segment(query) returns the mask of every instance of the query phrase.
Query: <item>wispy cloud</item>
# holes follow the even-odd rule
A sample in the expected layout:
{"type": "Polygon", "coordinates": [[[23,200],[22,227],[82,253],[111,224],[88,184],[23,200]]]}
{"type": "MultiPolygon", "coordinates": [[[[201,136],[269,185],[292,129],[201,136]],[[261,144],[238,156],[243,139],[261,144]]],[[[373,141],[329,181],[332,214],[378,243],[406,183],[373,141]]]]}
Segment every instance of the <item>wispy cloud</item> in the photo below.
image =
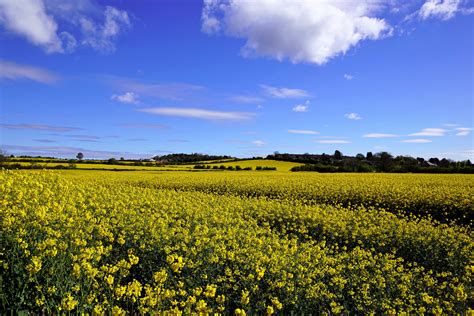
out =
{"type": "Polygon", "coordinates": [[[69,53],[75,50],[78,45],[88,46],[101,52],[109,53],[115,51],[115,41],[120,34],[131,27],[130,19],[126,11],[119,10],[112,6],[103,6],[92,0],[88,1],[61,1],[24,0],[20,1],[0,1],[0,24],[13,34],[17,35],[26,39],[32,44],[41,47],[48,53],[69,53]]]}
{"type": "Polygon", "coordinates": [[[238,95],[230,98],[231,101],[237,103],[253,104],[257,104],[261,103],[265,101],[263,98],[257,96],[245,95],[238,95]]]}
{"type": "Polygon", "coordinates": [[[60,77],[47,70],[40,68],[27,65],[23,65],[5,61],[0,61],[0,78],[3,78],[11,80],[18,80],[25,79],[34,81],[46,84],[51,84],[57,82],[60,77]]]}
{"type": "Polygon", "coordinates": [[[81,128],[74,127],[56,126],[49,125],[33,124],[6,124],[0,123],[0,128],[10,129],[14,129],[35,130],[49,131],[58,132],[63,132],[78,131],[83,129],[81,128]]]}
{"type": "Polygon", "coordinates": [[[460,128],[456,128],[456,132],[457,130],[456,136],[466,136],[470,135],[470,133],[474,130],[473,128],[459,127],[460,128]]]}
{"type": "Polygon", "coordinates": [[[322,140],[315,140],[316,143],[325,144],[345,144],[350,143],[350,141],[339,139],[326,139],[322,140]]]}
{"type": "Polygon", "coordinates": [[[195,108],[185,108],[165,107],[160,108],[145,108],[137,110],[138,111],[151,114],[169,116],[182,117],[202,119],[208,120],[223,121],[237,121],[246,120],[250,119],[254,117],[254,113],[242,112],[236,112],[218,111],[195,108]]]}
{"type": "Polygon", "coordinates": [[[184,139],[169,139],[166,141],[173,143],[188,143],[191,141],[184,139]]]}
{"type": "Polygon", "coordinates": [[[262,84],[259,86],[263,89],[264,93],[271,97],[276,98],[282,99],[297,98],[302,98],[309,97],[311,96],[309,92],[302,89],[298,89],[282,87],[275,87],[267,85],[262,84]]]}
{"type": "Polygon", "coordinates": [[[405,140],[401,140],[400,142],[405,143],[428,143],[432,142],[432,140],[426,139],[409,139],[405,140]]]}
{"type": "Polygon", "coordinates": [[[467,1],[459,0],[427,0],[422,6],[418,12],[417,12],[419,17],[424,20],[431,18],[437,18],[445,21],[450,19],[459,14],[471,14],[474,12],[473,8],[469,8],[462,6],[467,1]]]}
{"type": "Polygon", "coordinates": [[[58,140],[46,139],[35,139],[34,141],[42,143],[56,143],[57,141],[58,140]]]}
{"type": "Polygon", "coordinates": [[[459,124],[449,123],[444,123],[443,126],[450,127],[455,127],[459,126],[459,124]]]}
{"type": "Polygon", "coordinates": [[[162,124],[143,124],[139,123],[141,124],[121,124],[120,126],[124,128],[129,128],[146,129],[169,129],[170,127],[166,125],[162,124]]]}
{"type": "Polygon", "coordinates": [[[347,80],[351,80],[355,77],[353,75],[349,74],[344,74],[343,78],[347,80]]]}
{"type": "Polygon", "coordinates": [[[252,144],[258,147],[262,147],[262,146],[266,145],[266,142],[261,140],[255,140],[250,142],[252,143],[252,144]]]}
{"type": "Polygon", "coordinates": [[[287,133],[294,134],[302,134],[311,135],[315,135],[319,134],[319,132],[312,130],[297,130],[291,129],[287,131],[289,132],[287,133]]]}
{"type": "Polygon", "coordinates": [[[204,86],[182,83],[151,83],[141,82],[133,79],[113,76],[105,76],[105,80],[114,87],[124,91],[128,91],[139,94],[142,96],[146,96],[161,99],[178,101],[193,96],[197,93],[205,90],[204,86]]]}
{"type": "Polygon", "coordinates": [[[397,137],[399,136],[395,134],[381,133],[369,133],[362,136],[365,138],[388,138],[397,137]]]}
{"type": "Polygon", "coordinates": [[[357,113],[351,112],[353,113],[346,113],[344,116],[349,119],[352,120],[360,120],[363,118],[357,113]]]}
{"type": "Polygon", "coordinates": [[[446,129],[438,128],[425,128],[420,131],[420,132],[409,134],[409,136],[418,136],[433,137],[437,137],[444,136],[445,135],[447,131],[446,129]]]}
{"type": "Polygon", "coordinates": [[[304,104],[299,104],[295,105],[292,109],[292,111],[297,112],[308,112],[309,110],[309,105],[310,103],[308,99],[304,104]]]}
{"type": "Polygon", "coordinates": [[[122,103],[133,104],[138,104],[139,102],[139,97],[136,93],[132,92],[127,92],[121,95],[117,95],[115,94],[111,96],[111,99],[122,103]]]}
{"type": "Polygon", "coordinates": [[[96,150],[78,147],[58,146],[33,146],[11,145],[3,145],[2,148],[10,152],[27,155],[40,155],[44,156],[67,157],[74,157],[78,152],[82,152],[86,158],[108,158],[113,157],[117,158],[123,156],[129,158],[144,158],[152,156],[148,154],[139,154],[127,152],[112,151],[108,151],[96,150]]]}
{"type": "Polygon", "coordinates": [[[75,141],[84,142],[99,142],[99,140],[103,137],[92,135],[82,135],[76,134],[78,135],[64,135],[69,138],[70,138],[75,141]]]}

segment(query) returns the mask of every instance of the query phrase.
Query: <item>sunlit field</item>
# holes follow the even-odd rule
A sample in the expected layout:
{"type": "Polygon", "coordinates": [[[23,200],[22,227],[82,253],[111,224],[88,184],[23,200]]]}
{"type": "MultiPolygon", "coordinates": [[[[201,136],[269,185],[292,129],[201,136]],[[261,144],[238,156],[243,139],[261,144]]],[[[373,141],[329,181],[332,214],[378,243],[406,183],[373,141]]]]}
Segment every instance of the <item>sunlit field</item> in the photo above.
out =
{"type": "Polygon", "coordinates": [[[61,171],[2,170],[0,174],[0,211],[2,238],[0,269],[2,310],[27,311],[46,314],[67,312],[104,314],[151,313],[189,314],[193,313],[256,314],[324,313],[395,314],[404,312],[412,314],[464,314],[472,312],[473,233],[471,228],[474,205],[474,175],[350,174],[291,173],[282,171],[214,171],[186,172],[65,170],[61,171]]]}

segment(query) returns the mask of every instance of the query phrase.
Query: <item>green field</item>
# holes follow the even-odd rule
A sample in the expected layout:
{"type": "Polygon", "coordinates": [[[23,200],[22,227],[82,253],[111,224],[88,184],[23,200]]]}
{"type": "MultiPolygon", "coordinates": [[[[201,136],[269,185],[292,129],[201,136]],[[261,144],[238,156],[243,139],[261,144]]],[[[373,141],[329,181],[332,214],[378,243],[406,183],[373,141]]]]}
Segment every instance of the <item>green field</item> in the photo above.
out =
{"type": "Polygon", "coordinates": [[[296,166],[302,165],[303,164],[290,162],[264,159],[250,159],[248,160],[241,160],[237,161],[227,162],[207,163],[212,166],[216,165],[233,166],[239,166],[243,168],[250,167],[254,170],[257,166],[264,167],[275,167],[279,171],[290,171],[290,169],[296,166]]]}

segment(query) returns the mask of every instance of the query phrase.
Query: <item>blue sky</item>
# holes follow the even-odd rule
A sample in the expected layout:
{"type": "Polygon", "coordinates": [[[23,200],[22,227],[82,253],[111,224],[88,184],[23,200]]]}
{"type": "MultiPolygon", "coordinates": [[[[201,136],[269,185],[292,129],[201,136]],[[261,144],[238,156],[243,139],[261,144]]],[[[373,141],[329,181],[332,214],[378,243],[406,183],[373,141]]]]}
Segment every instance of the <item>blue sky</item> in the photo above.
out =
{"type": "Polygon", "coordinates": [[[348,1],[278,0],[244,1],[233,0],[185,1],[130,1],[0,0],[0,146],[7,153],[72,157],[80,150],[89,158],[129,157],[134,158],[181,152],[193,152],[234,155],[239,157],[262,156],[276,151],[298,153],[331,153],[338,149],[345,154],[388,151],[392,153],[426,157],[448,157],[456,160],[473,159],[473,1],[453,0],[417,0],[413,1],[383,0],[348,1]]]}

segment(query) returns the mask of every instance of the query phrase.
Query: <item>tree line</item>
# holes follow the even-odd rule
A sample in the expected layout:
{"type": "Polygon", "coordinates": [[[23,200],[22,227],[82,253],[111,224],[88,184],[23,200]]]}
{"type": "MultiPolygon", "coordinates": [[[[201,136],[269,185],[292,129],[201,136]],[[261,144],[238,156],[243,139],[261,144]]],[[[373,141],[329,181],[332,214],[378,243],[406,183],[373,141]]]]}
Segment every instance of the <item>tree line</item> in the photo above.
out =
{"type": "Polygon", "coordinates": [[[343,172],[396,172],[403,173],[407,172],[418,173],[474,173],[474,167],[470,160],[460,161],[455,161],[444,158],[431,158],[426,160],[420,156],[416,158],[409,156],[394,156],[386,151],[375,153],[369,152],[365,155],[360,153],[355,156],[345,156],[338,149],[332,155],[328,154],[298,154],[280,153],[276,152],[272,155],[268,155],[266,159],[304,163],[305,165],[293,167],[292,171],[343,172]]]}

